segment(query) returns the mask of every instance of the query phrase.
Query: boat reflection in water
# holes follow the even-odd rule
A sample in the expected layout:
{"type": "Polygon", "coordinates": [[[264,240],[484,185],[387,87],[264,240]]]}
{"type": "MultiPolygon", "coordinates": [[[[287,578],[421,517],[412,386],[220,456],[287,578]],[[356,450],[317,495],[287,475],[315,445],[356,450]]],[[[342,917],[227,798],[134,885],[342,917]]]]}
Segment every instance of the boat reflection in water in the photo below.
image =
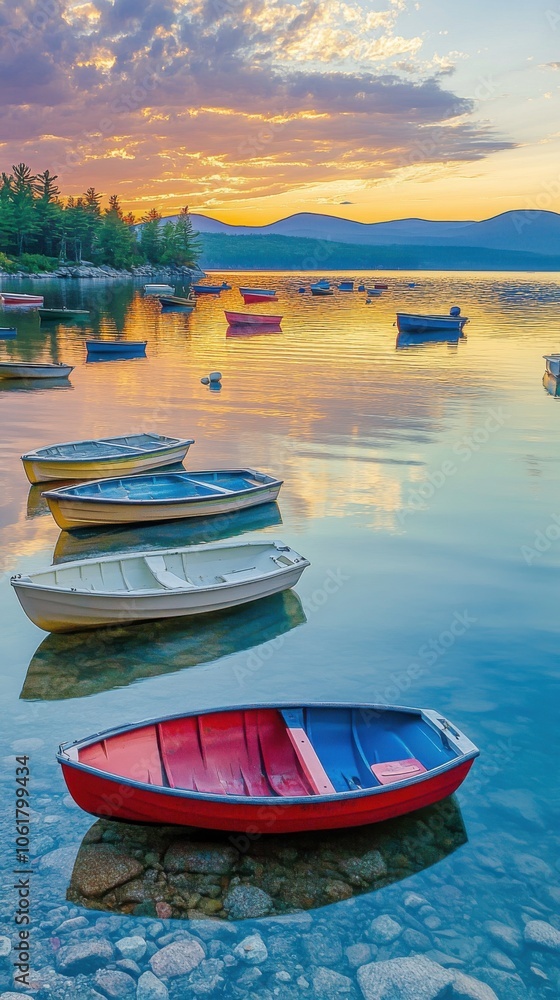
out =
{"type": "Polygon", "coordinates": [[[548,394],[554,397],[560,396],[560,377],[557,377],[549,372],[545,372],[542,380],[543,386],[548,394]]]}
{"type": "Polygon", "coordinates": [[[74,386],[66,378],[59,376],[58,377],[46,378],[23,377],[19,379],[10,379],[4,378],[0,379],[0,392],[4,393],[11,392],[37,392],[49,390],[73,390],[74,386]]]}
{"type": "Polygon", "coordinates": [[[440,862],[468,841],[457,799],[451,797],[439,803],[395,820],[354,829],[250,838],[248,834],[232,834],[137,825],[98,820],[87,833],[78,852],[67,893],[67,900],[91,909],[150,916],[169,916],[186,919],[205,918],[240,919],[244,916],[238,886],[259,889],[264,891],[262,915],[287,913],[325,906],[390,885],[440,862]],[[129,880],[115,888],[111,873],[120,859],[126,859],[131,870],[129,880]]]}
{"type": "Polygon", "coordinates": [[[226,330],[226,337],[236,337],[240,338],[258,335],[282,334],[283,330],[279,324],[274,325],[268,324],[250,324],[243,325],[239,324],[234,326],[228,326],[226,330]]]}
{"type": "Polygon", "coordinates": [[[457,346],[459,342],[466,341],[466,336],[458,331],[426,331],[417,333],[398,333],[396,340],[396,350],[430,344],[446,343],[451,346],[457,346]]]}
{"type": "Polygon", "coordinates": [[[241,511],[152,524],[117,527],[106,529],[81,529],[71,532],[60,532],[53,555],[53,563],[57,564],[77,559],[144,550],[165,549],[213,542],[283,524],[277,502],[271,502],[241,511]]]}
{"type": "Polygon", "coordinates": [[[163,620],[119,628],[97,629],[94,644],[89,633],[84,632],[65,635],[50,634],[37,649],[30,663],[20,697],[24,700],[46,701],[82,697],[129,685],[137,680],[169,674],[250,649],[279,637],[307,621],[299,597],[291,590],[240,607],[204,616],[204,620],[163,620]]]}

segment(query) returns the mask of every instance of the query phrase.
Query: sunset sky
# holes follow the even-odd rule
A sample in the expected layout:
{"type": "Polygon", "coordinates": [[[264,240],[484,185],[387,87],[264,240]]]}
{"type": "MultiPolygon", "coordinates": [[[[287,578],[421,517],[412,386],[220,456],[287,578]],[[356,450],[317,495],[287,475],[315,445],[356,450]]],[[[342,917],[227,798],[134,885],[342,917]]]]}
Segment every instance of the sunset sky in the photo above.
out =
{"type": "Polygon", "coordinates": [[[324,212],[366,222],[413,216],[437,219],[479,219],[517,208],[560,209],[560,0],[445,0],[266,0],[90,0],[23,0],[0,9],[0,169],[24,160],[34,169],[55,171],[64,194],[79,194],[91,184],[106,195],[117,192],[125,208],[141,214],[154,206],[171,215],[187,201],[191,209],[232,223],[261,224],[298,211],[324,212]]]}

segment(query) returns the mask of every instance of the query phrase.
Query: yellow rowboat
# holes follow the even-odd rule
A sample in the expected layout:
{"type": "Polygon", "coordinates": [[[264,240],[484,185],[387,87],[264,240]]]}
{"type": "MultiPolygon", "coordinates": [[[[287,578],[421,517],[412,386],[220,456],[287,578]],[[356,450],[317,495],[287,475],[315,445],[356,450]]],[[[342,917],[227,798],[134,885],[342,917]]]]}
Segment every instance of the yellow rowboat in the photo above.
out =
{"type": "Polygon", "coordinates": [[[70,480],[103,479],[125,474],[134,474],[182,462],[193,440],[169,437],[153,433],[141,433],[110,438],[62,443],[32,451],[21,457],[28,480],[33,484],[58,479],[70,480]]]}

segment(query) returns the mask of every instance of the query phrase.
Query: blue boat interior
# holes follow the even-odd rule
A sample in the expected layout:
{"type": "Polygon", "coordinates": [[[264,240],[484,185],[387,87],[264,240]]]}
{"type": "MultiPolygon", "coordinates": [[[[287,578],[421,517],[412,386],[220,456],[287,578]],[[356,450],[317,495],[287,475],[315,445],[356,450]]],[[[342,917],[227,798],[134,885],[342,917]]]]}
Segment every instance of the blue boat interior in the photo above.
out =
{"type": "Polygon", "coordinates": [[[445,746],[439,733],[418,715],[411,713],[360,708],[314,708],[296,709],[299,724],[304,730],[325,771],[337,792],[343,792],[376,786],[380,784],[371,769],[372,764],[416,758],[428,771],[456,759],[456,751],[445,746]]]}
{"type": "Polygon", "coordinates": [[[163,436],[145,433],[106,439],[97,439],[79,442],[71,442],[39,449],[36,453],[30,453],[42,458],[67,459],[82,459],[124,456],[155,451],[177,444],[179,440],[163,436]]]}
{"type": "Polygon", "coordinates": [[[172,473],[155,475],[128,477],[78,485],[64,490],[66,495],[99,499],[126,499],[138,501],[183,500],[199,497],[203,498],[217,497],[227,493],[236,493],[254,489],[259,484],[247,477],[233,473],[211,473],[205,474],[172,473]]]}

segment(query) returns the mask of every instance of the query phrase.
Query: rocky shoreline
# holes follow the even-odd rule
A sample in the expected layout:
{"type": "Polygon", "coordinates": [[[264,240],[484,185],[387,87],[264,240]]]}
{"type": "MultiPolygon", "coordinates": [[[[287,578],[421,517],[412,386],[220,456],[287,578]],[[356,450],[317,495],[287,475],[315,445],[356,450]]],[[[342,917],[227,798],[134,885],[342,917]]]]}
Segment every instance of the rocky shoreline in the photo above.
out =
{"type": "Polygon", "coordinates": [[[53,272],[47,272],[29,273],[22,271],[11,273],[0,270],[0,278],[41,280],[51,278],[70,279],[123,279],[154,278],[178,281],[190,280],[205,277],[205,272],[198,268],[164,268],[147,265],[138,266],[128,270],[119,270],[106,265],[98,266],[88,263],[84,263],[80,265],[62,265],[53,272]]]}

